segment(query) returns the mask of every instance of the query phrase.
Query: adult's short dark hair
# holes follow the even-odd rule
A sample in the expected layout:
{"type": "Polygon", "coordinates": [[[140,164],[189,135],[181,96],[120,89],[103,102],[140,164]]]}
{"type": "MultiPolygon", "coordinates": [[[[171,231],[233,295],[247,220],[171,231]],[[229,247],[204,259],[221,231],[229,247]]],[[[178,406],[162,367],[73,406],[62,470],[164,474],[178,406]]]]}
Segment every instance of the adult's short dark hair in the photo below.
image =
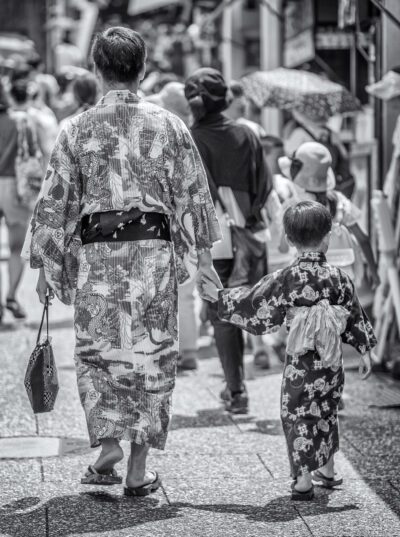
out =
{"type": "Polygon", "coordinates": [[[284,214],[283,221],[285,232],[290,242],[297,246],[309,247],[318,246],[327,234],[331,231],[332,225],[332,218],[328,209],[318,202],[312,201],[302,201],[288,208],[284,214]]]}
{"type": "Polygon", "coordinates": [[[98,94],[98,83],[96,77],[92,73],[88,72],[88,73],[80,76],[74,81],[72,87],[75,98],[80,106],[88,105],[93,106],[96,102],[98,94]]]}
{"type": "Polygon", "coordinates": [[[93,60],[96,66],[104,78],[110,82],[132,82],[136,81],[145,63],[146,57],[146,45],[140,34],[128,28],[122,27],[112,27],[100,33],[95,38],[92,49],[93,60]]]}

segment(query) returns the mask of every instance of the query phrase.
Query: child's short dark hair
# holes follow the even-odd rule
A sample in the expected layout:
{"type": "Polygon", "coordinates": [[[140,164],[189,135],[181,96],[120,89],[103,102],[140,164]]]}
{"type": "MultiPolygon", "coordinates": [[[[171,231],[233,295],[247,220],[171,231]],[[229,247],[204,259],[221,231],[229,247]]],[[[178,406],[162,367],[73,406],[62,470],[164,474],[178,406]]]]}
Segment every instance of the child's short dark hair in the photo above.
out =
{"type": "Polygon", "coordinates": [[[332,225],[332,218],[329,210],[320,203],[313,201],[302,201],[288,208],[285,212],[283,221],[285,232],[290,242],[297,246],[302,246],[307,247],[318,246],[326,235],[331,231],[332,225]]]}

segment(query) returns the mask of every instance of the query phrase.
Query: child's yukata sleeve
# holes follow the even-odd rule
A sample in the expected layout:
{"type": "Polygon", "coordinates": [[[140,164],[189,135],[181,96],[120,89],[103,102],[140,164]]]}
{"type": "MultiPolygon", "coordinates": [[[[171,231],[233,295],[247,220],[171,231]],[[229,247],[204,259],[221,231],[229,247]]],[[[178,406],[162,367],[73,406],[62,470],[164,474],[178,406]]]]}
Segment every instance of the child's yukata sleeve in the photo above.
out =
{"type": "Polygon", "coordinates": [[[353,346],[360,354],[364,354],[376,346],[377,342],[372,326],[360,303],[353,284],[350,279],[348,281],[341,284],[344,290],[344,303],[342,304],[350,313],[345,331],[342,335],[342,341],[353,346]]]}
{"type": "Polygon", "coordinates": [[[241,287],[219,291],[218,314],[221,319],[239,327],[254,335],[260,335],[275,331],[282,325],[285,319],[285,309],[283,306],[284,299],[280,277],[276,274],[265,277],[252,288],[245,287],[241,287]]]}

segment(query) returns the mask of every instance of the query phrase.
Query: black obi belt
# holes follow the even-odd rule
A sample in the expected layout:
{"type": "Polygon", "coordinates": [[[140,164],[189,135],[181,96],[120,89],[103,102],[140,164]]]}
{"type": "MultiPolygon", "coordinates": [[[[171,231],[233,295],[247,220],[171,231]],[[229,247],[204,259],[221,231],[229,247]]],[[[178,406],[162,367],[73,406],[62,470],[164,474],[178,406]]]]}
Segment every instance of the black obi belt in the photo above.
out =
{"type": "Polygon", "coordinates": [[[126,211],[113,211],[94,213],[89,215],[85,215],[82,219],[81,235],[82,243],[87,244],[97,242],[111,242],[132,241],[156,239],[171,241],[169,222],[168,216],[164,214],[152,212],[143,212],[136,208],[126,211]]]}

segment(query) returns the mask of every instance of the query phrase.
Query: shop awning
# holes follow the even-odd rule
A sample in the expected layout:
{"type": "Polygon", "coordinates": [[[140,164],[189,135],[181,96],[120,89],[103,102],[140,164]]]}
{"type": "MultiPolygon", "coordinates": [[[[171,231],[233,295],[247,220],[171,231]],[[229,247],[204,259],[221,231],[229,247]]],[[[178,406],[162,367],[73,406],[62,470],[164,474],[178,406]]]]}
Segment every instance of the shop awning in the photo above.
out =
{"type": "Polygon", "coordinates": [[[128,8],[128,14],[131,16],[139,15],[158,9],[165,7],[169,7],[183,3],[182,0],[130,0],[128,8]]]}

